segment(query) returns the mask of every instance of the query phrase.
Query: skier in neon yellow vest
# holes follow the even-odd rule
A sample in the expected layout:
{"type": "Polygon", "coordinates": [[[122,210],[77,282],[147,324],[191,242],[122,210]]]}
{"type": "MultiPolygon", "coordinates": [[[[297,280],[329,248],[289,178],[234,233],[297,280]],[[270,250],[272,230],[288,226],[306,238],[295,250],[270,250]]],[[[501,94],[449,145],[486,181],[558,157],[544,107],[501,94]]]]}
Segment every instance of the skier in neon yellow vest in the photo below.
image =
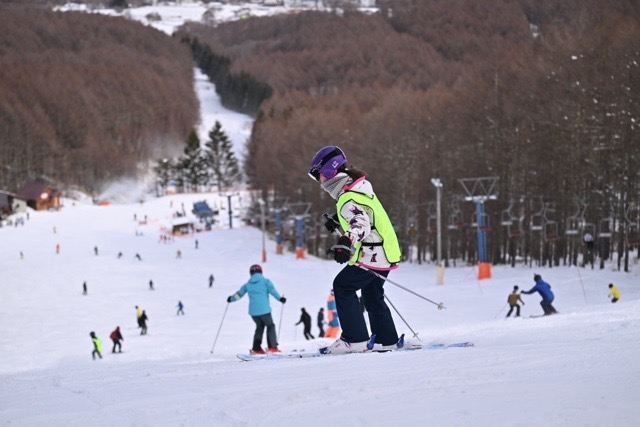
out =
{"type": "Polygon", "coordinates": [[[374,350],[391,350],[398,347],[398,335],[390,311],[384,300],[384,280],[357,266],[361,265],[386,277],[390,270],[397,268],[401,255],[398,240],[388,215],[374,192],[371,184],[366,178],[365,173],[347,165],[347,160],[343,151],[337,146],[328,146],[323,148],[313,157],[309,174],[336,202],[335,222],[330,220],[325,224],[331,233],[337,229],[341,235],[333,250],[335,261],[341,264],[348,263],[334,279],[333,285],[338,315],[342,328],[341,337],[328,347],[320,351],[333,354],[368,351],[367,344],[370,338],[356,292],[361,289],[363,302],[369,317],[371,332],[376,336],[374,350]]]}

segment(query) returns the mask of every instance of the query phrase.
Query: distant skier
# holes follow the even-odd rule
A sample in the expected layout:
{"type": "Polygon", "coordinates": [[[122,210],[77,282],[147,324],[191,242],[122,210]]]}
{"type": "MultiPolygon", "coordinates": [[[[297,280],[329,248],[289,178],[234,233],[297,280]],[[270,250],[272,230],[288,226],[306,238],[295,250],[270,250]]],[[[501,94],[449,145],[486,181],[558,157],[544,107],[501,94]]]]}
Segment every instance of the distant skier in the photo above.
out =
{"type": "Polygon", "coordinates": [[[140,335],[146,335],[147,333],[147,324],[148,318],[145,310],[143,310],[139,320],[141,329],[141,331],[140,335]]]}
{"type": "Polygon", "coordinates": [[[149,280],[149,290],[154,290],[154,285],[152,280],[149,280]]]}
{"type": "Polygon", "coordinates": [[[531,294],[535,292],[538,292],[542,298],[540,304],[544,312],[544,315],[549,315],[558,313],[554,307],[553,307],[552,303],[554,300],[554,295],[549,284],[542,280],[541,276],[538,274],[534,274],[534,280],[536,284],[528,291],[522,291],[522,294],[531,294]]]}
{"type": "Polygon", "coordinates": [[[102,343],[100,339],[96,336],[95,332],[91,331],[90,335],[93,345],[92,357],[94,361],[96,357],[96,354],[101,360],[102,358],[102,343]]]}
{"type": "Polygon", "coordinates": [[[136,253],[135,256],[135,258],[139,260],[140,261],[142,261],[142,259],[139,253],[136,253]]]}
{"type": "Polygon", "coordinates": [[[323,337],[325,336],[324,327],[324,308],[321,307],[317,315],[317,324],[319,331],[319,337],[323,337]]]}
{"type": "Polygon", "coordinates": [[[332,288],[327,298],[327,317],[328,321],[327,328],[325,333],[325,337],[330,338],[336,338],[340,331],[340,324],[336,308],[335,296],[332,288]]]}
{"type": "Polygon", "coordinates": [[[87,290],[87,285],[86,281],[84,281],[82,286],[83,290],[82,293],[83,295],[87,295],[88,291],[87,290]]]}
{"type": "Polygon", "coordinates": [[[621,297],[621,293],[619,289],[611,283],[608,286],[610,290],[609,297],[612,297],[611,301],[612,303],[616,303],[621,297]]]}
{"type": "Polygon", "coordinates": [[[177,250],[176,255],[176,259],[180,259],[182,258],[182,254],[180,250],[177,250]]]}
{"type": "Polygon", "coordinates": [[[181,301],[178,301],[177,307],[177,311],[176,315],[180,315],[180,314],[184,315],[183,307],[184,307],[181,301]]]}
{"type": "Polygon", "coordinates": [[[123,254],[122,252],[118,252],[117,257],[117,259],[121,259],[123,255],[123,254]]]}
{"type": "Polygon", "coordinates": [[[60,254],[60,244],[58,244],[60,243],[56,244],[55,249],[56,254],[60,254]]]}
{"type": "Polygon", "coordinates": [[[24,254],[21,250],[19,254],[20,255],[20,259],[23,260],[24,258],[24,254]]]}
{"type": "Polygon", "coordinates": [[[197,250],[199,247],[199,242],[197,238],[195,241],[195,249],[197,250]]]}
{"type": "Polygon", "coordinates": [[[94,246],[94,252],[95,256],[98,256],[99,255],[99,251],[97,246],[94,246]]]}
{"type": "Polygon", "coordinates": [[[230,303],[238,300],[248,293],[249,295],[249,313],[256,325],[251,352],[253,354],[266,354],[261,346],[265,327],[267,330],[267,336],[268,352],[279,352],[275,326],[271,314],[271,307],[269,301],[269,293],[283,304],[286,302],[286,298],[278,293],[271,281],[263,276],[262,269],[260,265],[255,264],[250,267],[250,280],[246,283],[235,293],[227,298],[227,302],[230,303]]]}
{"type": "Polygon", "coordinates": [[[515,317],[520,317],[520,305],[517,303],[521,302],[523,306],[526,303],[522,300],[521,296],[518,292],[519,288],[518,286],[514,286],[512,293],[510,293],[508,297],[508,301],[510,308],[506,316],[508,319],[515,308],[516,309],[516,313],[515,317]]]}
{"type": "Polygon", "coordinates": [[[116,347],[118,347],[118,353],[122,353],[122,347],[121,343],[124,339],[121,333],[119,326],[117,326],[115,330],[111,332],[110,337],[113,343],[112,353],[116,353],[116,347]]]}
{"type": "Polygon", "coordinates": [[[141,328],[141,322],[140,320],[142,316],[143,311],[142,308],[136,305],[135,307],[136,311],[136,319],[138,326],[138,328],[141,328]]]}
{"type": "Polygon", "coordinates": [[[316,339],[315,338],[311,333],[311,319],[310,315],[306,312],[305,308],[301,308],[301,315],[299,321],[295,324],[296,326],[300,324],[301,323],[303,323],[304,329],[304,335],[306,340],[312,339],[316,339]]]}
{"type": "Polygon", "coordinates": [[[213,274],[210,274],[209,279],[209,287],[210,289],[213,285],[215,279],[213,274]]]}

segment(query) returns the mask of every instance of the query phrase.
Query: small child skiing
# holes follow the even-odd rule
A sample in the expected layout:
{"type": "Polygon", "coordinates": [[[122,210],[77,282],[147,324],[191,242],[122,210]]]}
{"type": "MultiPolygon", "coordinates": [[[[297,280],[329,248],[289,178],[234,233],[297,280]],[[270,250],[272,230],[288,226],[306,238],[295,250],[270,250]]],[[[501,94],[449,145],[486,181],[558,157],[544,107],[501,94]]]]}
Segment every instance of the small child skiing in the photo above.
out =
{"type": "Polygon", "coordinates": [[[112,353],[116,353],[116,347],[118,347],[118,353],[122,353],[122,347],[121,343],[124,339],[121,333],[119,326],[117,326],[115,330],[111,332],[110,337],[113,343],[112,353]]]}
{"type": "Polygon", "coordinates": [[[295,324],[296,326],[300,324],[301,323],[303,323],[304,329],[304,335],[306,340],[312,339],[316,339],[315,338],[311,333],[311,319],[310,315],[306,312],[305,308],[301,308],[301,315],[299,321],[295,324]]]}
{"type": "Polygon", "coordinates": [[[621,297],[621,293],[619,289],[611,283],[608,285],[610,292],[608,296],[613,299],[611,299],[611,303],[616,303],[621,297]]]}
{"type": "Polygon", "coordinates": [[[101,360],[102,358],[102,344],[101,340],[97,337],[94,331],[90,331],[90,336],[93,344],[92,359],[95,360],[96,356],[97,355],[101,360]]]}
{"type": "Polygon", "coordinates": [[[506,316],[508,319],[515,308],[516,309],[516,313],[515,317],[520,317],[520,305],[517,303],[520,302],[525,305],[524,301],[522,299],[520,294],[518,292],[519,288],[516,284],[513,289],[512,293],[510,293],[508,297],[508,301],[510,308],[506,316]]]}
{"type": "Polygon", "coordinates": [[[149,290],[154,290],[154,285],[152,280],[149,280],[149,290]]]}
{"type": "Polygon", "coordinates": [[[273,353],[279,352],[275,326],[271,314],[271,307],[269,301],[269,294],[279,301],[283,304],[286,302],[286,298],[278,293],[271,281],[263,276],[262,271],[262,266],[255,264],[250,267],[250,280],[246,283],[235,293],[227,298],[227,302],[230,303],[238,300],[248,293],[249,295],[249,313],[256,325],[251,352],[251,354],[267,354],[261,347],[265,327],[267,330],[267,336],[268,352],[273,353]]]}
{"type": "Polygon", "coordinates": [[[209,287],[210,289],[213,285],[215,279],[213,274],[210,274],[209,279],[209,287]]]}
{"type": "Polygon", "coordinates": [[[88,291],[87,290],[87,285],[86,281],[84,281],[82,286],[83,290],[82,295],[87,295],[88,291]]]}
{"type": "Polygon", "coordinates": [[[177,307],[177,311],[176,315],[180,315],[180,314],[184,315],[183,307],[184,307],[181,301],[178,301],[177,307]]]}
{"type": "Polygon", "coordinates": [[[136,305],[135,307],[136,311],[136,320],[138,325],[138,329],[142,327],[140,318],[141,319],[143,311],[140,307],[136,305]]]}

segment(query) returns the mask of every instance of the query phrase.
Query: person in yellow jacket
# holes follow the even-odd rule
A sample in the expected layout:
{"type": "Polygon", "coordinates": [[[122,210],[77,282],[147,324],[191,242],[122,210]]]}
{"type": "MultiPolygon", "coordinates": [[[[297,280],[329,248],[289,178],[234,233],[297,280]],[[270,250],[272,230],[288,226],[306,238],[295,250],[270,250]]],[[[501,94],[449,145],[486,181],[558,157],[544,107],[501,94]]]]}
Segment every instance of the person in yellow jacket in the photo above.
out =
{"type": "Polygon", "coordinates": [[[611,283],[608,286],[610,290],[609,297],[612,297],[611,301],[612,303],[616,303],[621,297],[621,293],[619,289],[611,283]]]}
{"type": "Polygon", "coordinates": [[[509,318],[515,307],[516,313],[515,317],[520,317],[520,307],[519,302],[521,302],[523,306],[525,304],[521,297],[521,293],[518,293],[519,288],[516,284],[513,289],[512,293],[509,294],[508,299],[508,304],[511,305],[506,317],[509,318]]]}
{"type": "Polygon", "coordinates": [[[92,357],[95,361],[96,355],[101,359],[102,359],[102,343],[100,339],[96,336],[95,332],[91,331],[90,336],[92,340],[93,346],[92,357]]]}

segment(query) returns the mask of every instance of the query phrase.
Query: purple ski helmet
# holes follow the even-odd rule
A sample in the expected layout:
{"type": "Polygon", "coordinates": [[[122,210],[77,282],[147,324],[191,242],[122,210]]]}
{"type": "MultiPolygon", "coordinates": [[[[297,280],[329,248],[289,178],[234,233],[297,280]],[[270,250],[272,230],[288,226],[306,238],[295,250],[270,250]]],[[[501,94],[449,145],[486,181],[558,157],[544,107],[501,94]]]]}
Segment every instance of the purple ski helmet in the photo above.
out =
{"type": "Polygon", "coordinates": [[[319,150],[314,156],[311,162],[311,166],[308,173],[310,177],[317,181],[320,181],[320,175],[324,176],[327,180],[333,178],[338,172],[342,168],[347,164],[347,160],[343,151],[338,146],[326,146],[319,150]]]}
{"type": "Polygon", "coordinates": [[[256,273],[261,273],[263,272],[261,266],[257,264],[253,264],[255,265],[251,265],[250,270],[250,274],[252,275],[256,273]]]}

